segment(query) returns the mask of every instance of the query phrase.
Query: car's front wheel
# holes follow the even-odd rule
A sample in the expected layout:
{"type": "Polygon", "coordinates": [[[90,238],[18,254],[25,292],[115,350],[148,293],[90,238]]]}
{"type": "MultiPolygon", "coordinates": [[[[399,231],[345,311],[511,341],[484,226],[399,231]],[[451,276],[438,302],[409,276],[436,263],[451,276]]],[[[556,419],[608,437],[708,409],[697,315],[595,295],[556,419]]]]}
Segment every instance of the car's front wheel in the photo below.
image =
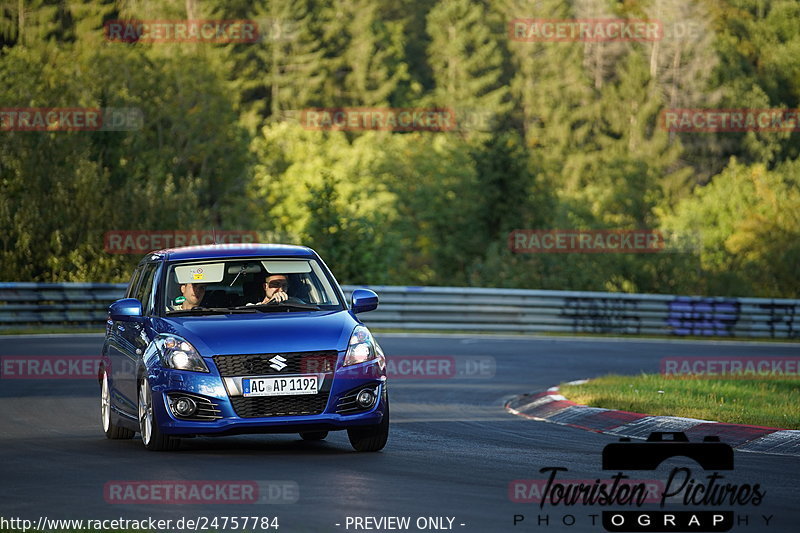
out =
{"type": "Polygon", "coordinates": [[[162,434],[159,428],[158,421],[153,407],[152,394],[147,378],[146,377],[141,380],[139,388],[139,415],[140,431],[143,444],[148,450],[159,451],[176,450],[180,444],[180,439],[162,434]]]}
{"type": "Polygon", "coordinates": [[[384,448],[388,440],[389,426],[389,409],[388,400],[384,400],[386,401],[383,419],[379,424],[373,426],[369,426],[358,428],[352,428],[347,430],[349,440],[354,449],[359,452],[375,452],[384,448]]]}
{"type": "Polygon", "coordinates": [[[101,385],[101,421],[103,430],[107,439],[131,439],[136,433],[129,429],[115,425],[112,419],[112,411],[111,404],[110,389],[107,370],[104,369],[101,385]]]}

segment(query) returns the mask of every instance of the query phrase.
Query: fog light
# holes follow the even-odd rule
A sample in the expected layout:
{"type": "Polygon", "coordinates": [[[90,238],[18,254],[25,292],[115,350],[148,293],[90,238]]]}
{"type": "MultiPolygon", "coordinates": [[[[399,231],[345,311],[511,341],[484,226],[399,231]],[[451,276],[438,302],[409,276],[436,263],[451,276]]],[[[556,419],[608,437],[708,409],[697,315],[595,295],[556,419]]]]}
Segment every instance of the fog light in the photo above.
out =
{"type": "Polygon", "coordinates": [[[365,389],[359,392],[356,399],[359,405],[363,408],[367,408],[373,405],[375,398],[375,393],[371,390],[365,389]]]}
{"type": "Polygon", "coordinates": [[[182,397],[175,401],[173,405],[173,409],[176,414],[180,416],[186,417],[190,416],[196,412],[197,406],[194,400],[186,397],[182,397]]]}

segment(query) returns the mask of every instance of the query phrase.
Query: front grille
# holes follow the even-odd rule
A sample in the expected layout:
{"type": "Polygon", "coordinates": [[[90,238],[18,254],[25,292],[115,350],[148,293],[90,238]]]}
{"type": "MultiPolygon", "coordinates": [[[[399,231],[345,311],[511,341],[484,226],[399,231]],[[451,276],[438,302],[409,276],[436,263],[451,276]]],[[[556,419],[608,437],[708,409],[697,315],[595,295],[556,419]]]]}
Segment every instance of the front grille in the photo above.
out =
{"type": "Polygon", "coordinates": [[[324,390],[315,395],[304,395],[261,397],[250,397],[236,396],[230,398],[233,407],[239,417],[246,418],[262,417],[316,415],[323,412],[327,404],[331,390],[324,390]]]}
{"type": "Polygon", "coordinates": [[[185,420],[204,421],[211,421],[223,418],[218,404],[206,398],[192,394],[182,393],[168,393],[167,396],[171,405],[181,397],[189,397],[193,399],[197,405],[197,409],[195,413],[189,416],[182,416],[172,411],[173,415],[178,418],[185,420]]]}
{"type": "Polygon", "coordinates": [[[325,373],[334,372],[337,360],[337,352],[334,350],[324,351],[257,354],[231,355],[219,355],[212,357],[222,377],[287,374],[325,373]],[[280,370],[274,368],[272,359],[279,355],[283,360],[276,365],[280,370]]]}

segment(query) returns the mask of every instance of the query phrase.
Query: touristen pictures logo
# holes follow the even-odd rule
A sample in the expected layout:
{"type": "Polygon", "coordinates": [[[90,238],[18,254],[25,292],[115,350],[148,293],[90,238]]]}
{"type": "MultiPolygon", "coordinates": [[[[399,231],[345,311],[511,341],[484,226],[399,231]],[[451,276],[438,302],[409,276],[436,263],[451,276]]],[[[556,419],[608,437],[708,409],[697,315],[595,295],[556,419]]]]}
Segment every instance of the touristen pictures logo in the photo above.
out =
{"type": "Polygon", "coordinates": [[[623,437],[604,446],[602,452],[602,470],[617,472],[606,479],[572,479],[566,466],[546,466],[539,469],[542,479],[512,481],[508,487],[510,501],[523,504],[535,504],[537,514],[531,519],[523,511],[513,515],[513,525],[564,526],[601,526],[607,532],[727,532],[736,524],[755,522],[767,528],[775,516],[760,514],[751,517],[749,510],[760,506],[766,498],[767,491],[759,480],[752,481],[729,475],[734,468],[734,449],[714,434],[691,440],[682,432],[652,431],[645,441],[623,437]],[[654,472],[668,461],[690,462],[688,466],[672,466],[664,479],[641,479],[641,471],[654,472]],[[573,506],[600,508],[600,512],[577,512],[573,506]],[[637,475],[630,475],[625,471],[638,471],[637,475]]]}

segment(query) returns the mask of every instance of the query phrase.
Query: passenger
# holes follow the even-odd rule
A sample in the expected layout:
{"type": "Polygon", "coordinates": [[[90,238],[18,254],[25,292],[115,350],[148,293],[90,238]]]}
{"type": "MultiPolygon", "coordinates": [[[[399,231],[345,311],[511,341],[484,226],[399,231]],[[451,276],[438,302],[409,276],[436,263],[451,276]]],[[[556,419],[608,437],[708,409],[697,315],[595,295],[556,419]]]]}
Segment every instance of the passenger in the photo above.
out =
{"type": "Polygon", "coordinates": [[[168,308],[170,311],[189,310],[199,306],[205,294],[206,288],[206,284],[194,283],[187,283],[180,285],[180,289],[183,300],[180,300],[181,297],[175,299],[176,303],[168,308]]]}

